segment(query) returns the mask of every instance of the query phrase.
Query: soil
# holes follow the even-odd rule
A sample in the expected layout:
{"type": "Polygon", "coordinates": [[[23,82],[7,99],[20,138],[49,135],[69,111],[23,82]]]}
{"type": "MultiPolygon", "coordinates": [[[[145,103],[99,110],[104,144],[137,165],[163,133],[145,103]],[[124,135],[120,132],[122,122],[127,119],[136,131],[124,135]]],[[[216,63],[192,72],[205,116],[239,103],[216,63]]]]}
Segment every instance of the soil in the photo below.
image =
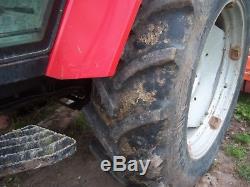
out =
{"type": "Polygon", "coordinates": [[[200,181],[196,186],[197,187],[249,187],[250,185],[245,181],[240,179],[235,172],[235,165],[233,160],[229,157],[225,155],[223,151],[220,151],[214,163],[209,172],[202,177],[200,181]]]}
{"type": "Polygon", "coordinates": [[[220,150],[209,172],[202,177],[200,181],[196,186],[197,187],[250,187],[250,183],[248,183],[244,180],[239,177],[235,171],[236,165],[235,161],[230,157],[225,154],[223,150],[226,144],[230,143],[231,139],[230,138],[233,134],[241,132],[250,132],[249,125],[243,122],[241,123],[233,119],[231,123],[231,126],[228,131],[225,138],[220,150]]]}
{"type": "Polygon", "coordinates": [[[2,115],[0,115],[0,130],[3,130],[9,127],[9,122],[10,118],[9,120],[8,116],[2,115]]]}
{"type": "MultiPolygon", "coordinates": [[[[73,134],[78,143],[78,150],[73,156],[55,165],[39,169],[0,179],[0,187],[72,187],[101,187],[105,186],[110,187],[123,187],[108,174],[101,171],[99,164],[88,148],[89,143],[94,137],[93,133],[88,129],[80,133],[79,129],[74,129],[70,124],[73,120],[66,120],[70,122],[68,124],[64,123],[63,130],[67,134],[73,134]]],[[[235,172],[235,163],[230,157],[226,156],[221,149],[213,165],[208,173],[202,177],[199,183],[194,187],[245,187],[250,186],[247,182],[239,178],[235,172]]],[[[74,111],[74,115],[65,115],[65,113],[69,113],[73,111],[66,109],[62,109],[55,111],[55,114],[40,125],[49,127],[53,124],[52,130],[57,128],[56,124],[63,124],[59,121],[66,121],[63,116],[78,116],[74,111]],[[51,122],[52,119],[55,122],[51,122]]],[[[237,131],[244,130],[244,126],[233,120],[231,129],[228,131],[228,135],[237,131]]],[[[227,136],[225,141],[229,141],[227,136]]]]}
{"type": "MultiPolygon", "coordinates": [[[[88,146],[89,142],[93,137],[89,134],[85,134],[78,138],[78,149],[77,153],[70,158],[63,161],[53,166],[43,168],[27,172],[13,176],[9,184],[7,183],[6,187],[10,186],[30,187],[92,187],[101,187],[105,186],[110,187],[119,187],[120,185],[111,177],[108,174],[101,171],[98,163],[94,157],[89,151],[88,146]]],[[[6,185],[6,178],[5,183],[6,185]]]]}

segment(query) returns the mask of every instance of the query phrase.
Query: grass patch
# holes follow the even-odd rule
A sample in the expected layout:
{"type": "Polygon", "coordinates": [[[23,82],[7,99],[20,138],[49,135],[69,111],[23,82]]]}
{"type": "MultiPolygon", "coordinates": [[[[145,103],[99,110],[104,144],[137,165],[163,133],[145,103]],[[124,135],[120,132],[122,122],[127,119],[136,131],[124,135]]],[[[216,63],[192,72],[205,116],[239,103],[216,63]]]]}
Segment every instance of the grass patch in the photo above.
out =
{"type": "Polygon", "coordinates": [[[19,178],[15,176],[12,176],[4,178],[3,183],[4,181],[4,185],[2,186],[9,187],[19,187],[21,182],[19,178]]]}
{"type": "Polygon", "coordinates": [[[240,121],[250,121],[250,95],[245,94],[241,94],[239,97],[238,102],[235,113],[235,118],[240,121]]]}
{"type": "Polygon", "coordinates": [[[49,116],[53,114],[58,106],[56,103],[52,102],[44,105],[38,105],[30,106],[12,114],[11,119],[11,125],[14,129],[18,129],[23,127],[27,125],[35,125],[41,121],[45,119],[49,116]]]}
{"type": "MultiPolygon", "coordinates": [[[[248,182],[250,182],[250,166],[249,157],[250,151],[249,147],[250,143],[250,133],[246,131],[247,132],[236,132],[236,134],[232,135],[232,139],[233,143],[229,145],[227,145],[225,149],[225,153],[230,156],[235,158],[236,166],[236,171],[240,177],[248,182]]],[[[241,94],[239,97],[237,106],[236,108],[234,117],[239,121],[242,122],[248,122],[245,124],[250,124],[250,95],[248,94],[241,94]]],[[[248,129],[247,127],[246,130],[248,129]]]]}
{"type": "Polygon", "coordinates": [[[246,158],[247,154],[247,150],[243,147],[235,145],[229,145],[227,146],[225,151],[227,155],[231,156],[239,160],[242,160],[246,158]]]}
{"type": "Polygon", "coordinates": [[[80,130],[88,130],[89,128],[89,126],[88,126],[84,116],[81,112],[74,120],[74,123],[77,129],[80,130]]]}
{"type": "Polygon", "coordinates": [[[90,128],[87,123],[84,115],[80,112],[75,118],[74,117],[73,124],[69,126],[69,129],[67,131],[67,135],[69,136],[77,139],[78,137],[84,133],[89,133],[91,129],[90,128]]]}
{"type": "Polygon", "coordinates": [[[238,167],[237,171],[240,177],[241,177],[247,181],[250,182],[250,164],[245,165],[247,164],[240,164],[238,167]]]}
{"type": "Polygon", "coordinates": [[[243,144],[250,144],[250,135],[246,133],[237,133],[239,134],[235,134],[233,137],[233,138],[235,141],[235,142],[243,144]]]}

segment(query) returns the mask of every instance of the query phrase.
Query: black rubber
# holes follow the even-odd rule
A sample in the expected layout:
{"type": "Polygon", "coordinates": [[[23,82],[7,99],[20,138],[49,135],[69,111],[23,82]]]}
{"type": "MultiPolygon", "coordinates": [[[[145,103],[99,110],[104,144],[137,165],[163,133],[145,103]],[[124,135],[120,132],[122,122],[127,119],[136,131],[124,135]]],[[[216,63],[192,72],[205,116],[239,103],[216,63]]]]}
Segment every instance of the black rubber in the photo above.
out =
{"type": "MultiPolygon", "coordinates": [[[[151,164],[149,170],[143,178],[136,173],[130,173],[116,174],[135,184],[142,184],[146,186],[173,186],[180,187],[193,186],[199,177],[205,173],[212,163],[228,125],[239,94],[241,78],[231,107],[223,129],[208,154],[198,160],[192,160],[187,152],[186,133],[187,112],[194,78],[194,71],[209,31],[221,10],[230,0],[224,0],[144,0],[129,40],[120,63],[117,74],[112,78],[93,80],[93,86],[92,101],[84,110],[88,121],[95,131],[96,135],[109,156],[124,155],[130,159],[151,159],[151,164]]],[[[244,56],[246,59],[248,50],[247,39],[244,56]]],[[[242,0],[245,9],[249,8],[247,1],[242,0]]]]}

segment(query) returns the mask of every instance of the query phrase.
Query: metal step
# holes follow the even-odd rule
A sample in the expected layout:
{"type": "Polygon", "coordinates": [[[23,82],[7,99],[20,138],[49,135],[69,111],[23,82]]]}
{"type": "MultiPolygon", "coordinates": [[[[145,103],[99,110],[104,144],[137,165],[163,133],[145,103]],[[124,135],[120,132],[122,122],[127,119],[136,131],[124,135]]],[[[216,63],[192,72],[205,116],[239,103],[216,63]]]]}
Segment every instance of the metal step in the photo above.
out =
{"type": "Polygon", "coordinates": [[[0,177],[17,173],[33,169],[37,169],[46,166],[54,164],[72,155],[76,150],[76,141],[73,139],[64,135],[60,134],[54,132],[38,126],[31,125],[11,132],[4,135],[0,136],[0,177]]]}

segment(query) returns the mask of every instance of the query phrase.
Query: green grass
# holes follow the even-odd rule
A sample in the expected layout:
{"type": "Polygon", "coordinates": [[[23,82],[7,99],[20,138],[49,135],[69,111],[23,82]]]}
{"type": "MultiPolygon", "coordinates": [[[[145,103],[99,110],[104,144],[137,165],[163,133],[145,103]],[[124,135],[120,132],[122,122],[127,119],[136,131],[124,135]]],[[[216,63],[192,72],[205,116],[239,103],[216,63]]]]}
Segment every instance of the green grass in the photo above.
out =
{"type": "Polygon", "coordinates": [[[16,176],[10,176],[5,178],[4,177],[3,181],[5,185],[2,186],[11,187],[19,187],[21,182],[19,178],[16,176]]]}
{"type": "MultiPolygon", "coordinates": [[[[232,136],[232,143],[226,147],[225,151],[227,155],[228,155],[235,158],[236,164],[236,170],[239,176],[249,182],[250,182],[250,164],[249,160],[250,148],[249,150],[250,142],[250,133],[247,131],[248,127],[247,129],[246,127],[246,132],[240,133],[236,133],[236,134],[232,136]]],[[[234,115],[237,120],[241,122],[248,122],[245,124],[250,124],[250,95],[248,94],[241,94],[239,98],[237,106],[235,111],[235,115],[234,115]]]]}
{"type": "Polygon", "coordinates": [[[74,121],[74,123],[77,129],[82,130],[88,130],[89,128],[89,126],[88,126],[84,116],[81,112],[76,118],[74,121]]]}
{"type": "Polygon", "coordinates": [[[228,145],[225,150],[226,154],[235,158],[239,160],[242,160],[246,158],[247,154],[247,150],[243,147],[235,145],[228,145]]]}
{"type": "Polygon", "coordinates": [[[236,171],[240,177],[248,182],[250,182],[250,164],[247,160],[247,156],[248,152],[246,148],[238,145],[232,144],[231,145],[227,145],[226,150],[225,148],[225,153],[230,156],[235,158],[236,160],[236,171]]]}
{"type": "Polygon", "coordinates": [[[235,142],[243,144],[250,144],[250,135],[246,133],[237,133],[239,134],[235,134],[233,137],[233,138],[235,141],[235,142]]]}
{"type": "Polygon", "coordinates": [[[84,117],[83,113],[79,113],[74,119],[73,123],[69,128],[67,131],[67,135],[77,139],[79,136],[80,135],[84,132],[84,133],[88,133],[90,132],[90,128],[87,123],[85,119],[85,115],[84,117]]]}
{"type": "Polygon", "coordinates": [[[11,117],[11,125],[14,129],[18,129],[23,127],[27,125],[35,125],[41,121],[45,119],[49,116],[53,114],[58,106],[56,103],[51,102],[43,106],[34,106],[30,108],[24,109],[25,110],[20,112],[14,113],[11,117]]]}
{"type": "Polygon", "coordinates": [[[239,97],[238,103],[236,109],[235,114],[235,118],[240,121],[250,121],[250,95],[245,94],[241,94],[239,97]]]}
{"type": "Polygon", "coordinates": [[[240,177],[241,177],[247,181],[250,182],[250,164],[245,165],[247,164],[240,164],[237,169],[237,171],[240,177]]]}

